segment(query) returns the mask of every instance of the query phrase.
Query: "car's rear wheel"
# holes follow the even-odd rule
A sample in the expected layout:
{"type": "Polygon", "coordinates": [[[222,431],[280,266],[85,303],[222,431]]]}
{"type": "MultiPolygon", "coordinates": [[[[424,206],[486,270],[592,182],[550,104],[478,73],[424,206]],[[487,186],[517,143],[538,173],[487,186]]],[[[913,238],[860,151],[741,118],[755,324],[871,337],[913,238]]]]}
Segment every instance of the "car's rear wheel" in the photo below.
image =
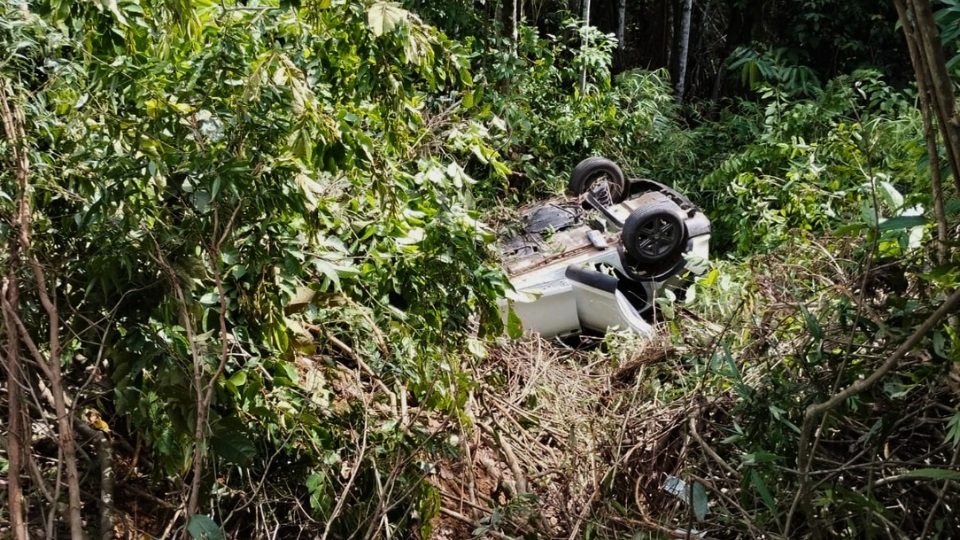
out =
{"type": "Polygon", "coordinates": [[[623,173],[617,164],[607,158],[599,157],[590,157],[580,162],[573,170],[568,185],[569,190],[578,196],[598,188],[604,188],[609,191],[611,203],[619,203],[626,197],[626,181],[623,173]]]}
{"type": "Polygon", "coordinates": [[[621,235],[622,243],[627,251],[637,263],[640,269],[655,270],[676,264],[682,257],[687,235],[682,212],[676,205],[666,202],[660,202],[641,206],[632,212],[625,222],[621,235]]]}

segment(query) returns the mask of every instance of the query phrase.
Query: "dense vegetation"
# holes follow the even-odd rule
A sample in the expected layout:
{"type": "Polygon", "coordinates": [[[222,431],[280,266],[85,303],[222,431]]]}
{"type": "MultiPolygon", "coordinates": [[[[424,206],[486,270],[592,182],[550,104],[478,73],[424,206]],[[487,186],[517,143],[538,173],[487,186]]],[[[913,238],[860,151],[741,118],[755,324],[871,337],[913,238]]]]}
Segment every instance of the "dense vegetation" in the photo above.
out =
{"type": "Polygon", "coordinates": [[[960,528],[960,398],[957,311],[960,149],[953,96],[960,4],[928,1],[732,0],[609,2],[531,2],[107,0],[93,2],[0,0],[0,267],[2,275],[3,440],[0,467],[6,475],[0,537],[272,537],[277,538],[647,537],[949,537],[960,528]],[[663,334],[652,341],[616,334],[591,351],[569,351],[504,328],[496,302],[510,289],[491,246],[515,207],[562,190],[572,165],[589,154],[610,156],[632,174],[671,183],[703,207],[713,222],[712,267],[683,297],[659,300],[663,334]]]}

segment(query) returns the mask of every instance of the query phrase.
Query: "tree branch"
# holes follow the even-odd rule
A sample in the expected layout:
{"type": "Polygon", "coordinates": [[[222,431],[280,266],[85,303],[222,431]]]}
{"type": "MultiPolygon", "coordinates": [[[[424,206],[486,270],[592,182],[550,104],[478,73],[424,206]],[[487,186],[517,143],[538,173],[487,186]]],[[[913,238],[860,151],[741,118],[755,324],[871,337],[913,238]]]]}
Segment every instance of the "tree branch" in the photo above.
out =
{"type": "MultiPolygon", "coordinates": [[[[34,289],[47,316],[49,328],[48,346],[49,351],[45,359],[37,353],[38,363],[48,376],[57,417],[59,443],[66,469],[69,504],[68,508],[71,537],[75,540],[85,538],[81,513],[81,500],[72,417],[64,398],[61,363],[60,318],[54,297],[47,283],[45,272],[38,258],[32,249],[30,229],[31,209],[28,180],[30,171],[28,157],[25,147],[27,139],[25,134],[23,113],[19,108],[10,106],[8,95],[12,93],[5,80],[0,79],[0,110],[7,138],[13,151],[19,190],[18,213],[14,226],[21,258],[26,260],[35,280],[34,289]]],[[[4,311],[15,316],[17,307],[4,298],[4,311]]],[[[20,329],[20,339],[30,335],[20,329]]]]}

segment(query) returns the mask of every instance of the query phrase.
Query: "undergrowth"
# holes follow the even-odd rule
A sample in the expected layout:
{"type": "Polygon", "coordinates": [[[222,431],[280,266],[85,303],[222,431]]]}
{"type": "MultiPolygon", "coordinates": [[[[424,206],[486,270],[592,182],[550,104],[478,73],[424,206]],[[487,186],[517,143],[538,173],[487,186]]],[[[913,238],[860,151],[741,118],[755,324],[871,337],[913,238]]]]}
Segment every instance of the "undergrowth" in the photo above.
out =
{"type": "MultiPolygon", "coordinates": [[[[955,245],[932,245],[929,169],[913,100],[866,70],[794,90],[780,77],[709,116],[707,105],[676,106],[666,71],[610,74],[613,38],[569,21],[555,37],[522,25],[516,50],[469,50],[394,3],[322,2],[297,9],[284,3],[251,10],[241,3],[126,2],[123,8],[46,0],[37,12],[0,0],[4,125],[0,236],[4,274],[4,360],[22,357],[24,396],[16,400],[33,420],[23,471],[30,529],[58,535],[62,440],[76,440],[83,458],[73,491],[118,502],[77,508],[77,526],[120,530],[128,537],[185,533],[196,537],[585,537],[949,537],[957,523],[959,432],[956,322],[932,317],[940,305],[953,306],[960,275],[955,245]],[[479,216],[560,192],[574,163],[592,154],[612,157],[632,176],[648,176],[678,187],[711,216],[713,265],[678,301],[663,299],[658,338],[612,335],[589,352],[535,339],[505,340],[495,302],[509,286],[490,249],[494,236],[479,216]],[[45,378],[62,370],[76,432],[56,418],[45,378]],[[900,346],[934,320],[906,351],[900,346]]],[[[950,225],[956,230],[956,193],[947,193],[950,225]]],[[[0,468],[13,462],[4,448],[0,468]]]]}
{"type": "Polygon", "coordinates": [[[475,518],[484,533],[491,530],[513,537],[537,532],[551,537],[642,538],[682,537],[690,530],[698,538],[904,537],[949,538],[960,524],[951,508],[960,501],[958,478],[960,385],[954,368],[958,358],[954,326],[943,321],[899,362],[887,378],[850,396],[821,418],[806,419],[806,409],[867,378],[887,361],[907,336],[943,302],[947,294],[920,265],[902,261],[875,265],[865,263],[861,237],[799,235],[797,239],[739,262],[716,262],[654,341],[613,334],[593,352],[569,352],[535,339],[500,345],[483,364],[472,368],[483,383],[472,392],[470,412],[477,424],[487,424],[461,455],[483,480],[449,477],[440,482],[441,495],[453,502],[472,501],[487,510],[475,518]],[[812,423],[814,439],[808,454],[800,451],[805,423],[812,423]],[[479,465],[490,451],[500,456],[494,467],[479,465]],[[513,491],[520,481],[530,492],[525,496],[513,491]]]}

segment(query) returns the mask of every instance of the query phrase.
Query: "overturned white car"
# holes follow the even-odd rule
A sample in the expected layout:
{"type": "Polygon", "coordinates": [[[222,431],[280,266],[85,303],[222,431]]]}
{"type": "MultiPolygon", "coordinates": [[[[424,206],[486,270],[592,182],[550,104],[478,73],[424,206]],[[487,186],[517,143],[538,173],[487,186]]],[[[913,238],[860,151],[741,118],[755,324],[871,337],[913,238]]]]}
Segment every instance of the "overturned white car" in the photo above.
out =
{"type": "Polygon", "coordinates": [[[709,253],[710,221],[687,197],[664,185],[647,179],[626,179],[618,166],[607,158],[593,157],[580,162],[571,174],[568,187],[577,198],[547,201],[522,210],[523,233],[500,243],[500,251],[514,291],[503,301],[505,314],[512,310],[519,318],[525,332],[538,333],[546,337],[562,336],[587,331],[602,333],[612,329],[630,329],[640,333],[651,333],[655,298],[666,289],[681,286],[688,275],[702,273],[709,253]]]}

